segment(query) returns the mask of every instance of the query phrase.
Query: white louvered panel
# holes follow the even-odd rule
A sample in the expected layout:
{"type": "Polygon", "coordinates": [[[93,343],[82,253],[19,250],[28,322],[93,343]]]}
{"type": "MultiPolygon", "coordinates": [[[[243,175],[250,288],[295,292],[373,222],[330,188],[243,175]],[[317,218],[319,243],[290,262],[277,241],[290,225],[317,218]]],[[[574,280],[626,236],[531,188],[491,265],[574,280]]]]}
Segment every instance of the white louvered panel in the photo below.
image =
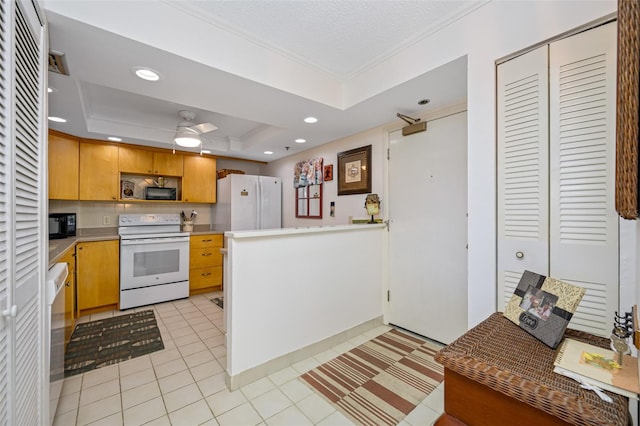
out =
{"type": "Polygon", "coordinates": [[[39,249],[44,231],[40,224],[45,222],[41,215],[42,193],[39,189],[43,168],[41,163],[43,156],[42,129],[43,111],[42,98],[42,50],[34,23],[28,19],[36,16],[32,11],[33,7],[31,3],[18,0],[16,4],[15,25],[15,64],[16,70],[14,82],[15,94],[14,161],[14,214],[13,223],[15,227],[15,303],[18,307],[18,315],[15,321],[15,369],[21,373],[16,376],[14,397],[16,424],[43,424],[49,421],[42,418],[47,393],[43,394],[49,383],[42,383],[45,373],[43,369],[49,363],[43,362],[44,353],[40,350],[41,342],[47,341],[48,336],[43,336],[45,320],[43,316],[44,303],[40,281],[44,274],[42,270],[44,263],[39,249]]]}
{"type": "Polygon", "coordinates": [[[546,275],[548,268],[548,82],[547,47],[543,47],[497,66],[498,90],[497,96],[498,108],[498,264],[498,284],[497,303],[498,309],[503,309],[506,300],[510,298],[525,268],[546,275]],[[523,253],[523,258],[517,258],[516,253],[523,253]]]}
{"type": "Polygon", "coordinates": [[[504,98],[503,157],[504,188],[502,201],[504,214],[504,238],[525,238],[538,239],[540,235],[540,216],[539,207],[540,193],[538,185],[539,179],[539,110],[537,106],[539,102],[538,89],[539,81],[537,75],[531,75],[524,78],[505,84],[504,98]]]}
{"type": "Polygon", "coordinates": [[[587,292],[571,323],[571,327],[603,335],[610,335],[613,313],[618,307],[618,220],[614,213],[615,141],[616,26],[612,23],[554,43],[550,46],[550,175],[551,179],[550,228],[550,276],[586,287],[587,292]]]}
{"type": "Polygon", "coordinates": [[[605,284],[583,282],[566,280],[566,281],[579,286],[585,288],[586,292],[583,298],[570,322],[569,327],[573,329],[584,331],[607,337],[611,334],[612,324],[612,317],[610,321],[602,321],[603,317],[607,317],[608,314],[606,309],[607,303],[603,303],[608,296],[607,285],[605,284]]]}
{"type": "Polygon", "coordinates": [[[512,296],[519,282],[523,272],[511,271],[504,271],[503,274],[504,290],[502,303],[498,303],[498,310],[501,311],[505,308],[512,296]]]}
{"type": "MultiPolygon", "coordinates": [[[[7,135],[7,109],[8,105],[7,98],[7,48],[7,11],[5,2],[0,2],[0,307],[6,308],[8,303],[8,288],[9,284],[8,273],[8,263],[9,251],[8,247],[7,218],[8,177],[7,154],[9,150],[7,135]]],[[[0,319],[0,425],[10,424],[8,396],[11,395],[9,381],[11,372],[9,366],[11,362],[9,355],[12,347],[8,330],[9,324],[4,323],[4,319],[0,319]]]]}
{"type": "Polygon", "coordinates": [[[39,418],[38,403],[41,382],[38,378],[40,364],[38,345],[42,336],[33,330],[38,330],[41,319],[38,300],[35,299],[20,308],[19,320],[16,324],[16,343],[15,360],[16,370],[20,372],[16,377],[16,396],[15,394],[17,424],[33,425],[40,424],[39,418]]]}

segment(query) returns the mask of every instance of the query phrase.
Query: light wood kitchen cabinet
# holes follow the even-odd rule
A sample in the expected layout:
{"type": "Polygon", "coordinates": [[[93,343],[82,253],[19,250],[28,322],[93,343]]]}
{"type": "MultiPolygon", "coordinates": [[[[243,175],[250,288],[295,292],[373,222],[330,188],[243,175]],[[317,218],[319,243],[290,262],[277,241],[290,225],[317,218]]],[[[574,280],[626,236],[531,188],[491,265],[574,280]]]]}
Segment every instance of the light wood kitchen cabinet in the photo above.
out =
{"type": "Polygon", "coordinates": [[[117,200],[119,195],[118,149],[118,145],[109,144],[86,142],[80,141],[79,194],[79,200],[117,200]]]}
{"type": "Polygon", "coordinates": [[[206,234],[204,235],[192,235],[190,239],[190,272],[189,276],[190,288],[190,294],[195,294],[218,289],[222,289],[222,284],[223,258],[220,250],[224,244],[223,234],[206,234]]]}
{"type": "Polygon", "coordinates": [[[48,141],[48,199],[74,200],[78,200],[79,164],[79,138],[49,130],[48,141]]]}
{"type": "Polygon", "coordinates": [[[119,240],[114,240],[103,241],[83,242],[77,244],[76,248],[77,272],[77,300],[79,316],[94,312],[117,309],[119,301],[119,240]]]}
{"type": "Polygon", "coordinates": [[[64,328],[65,338],[65,348],[69,341],[75,326],[76,316],[76,282],[75,275],[76,271],[75,250],[75,245],[62,254],[59,262],[67,263],[68,267],[68,276],[65,282],[65,324],[64,328]]]}
{"type": "Polygon", "coordinates": [[[211,157],[201,156],[184,156],[184,171],[182,183],[182,201],[186,202],[201,203],[216,203],[216,184],[217,180],[216,171],[216,159],[211,157]]]}
{"type": "Polygon", "coordinates": [[[150,174],[168,176],[182,176],[183,172],[183,155],[170,153],[159,152],[121,145],[118,152],[119,158],[119,171],[122,173],[131,173],[150,174]]]}
{"type": "Polygon", "coordinates": [[[131,173],[152,174],[153,172],[153,152],[148,150],[140,149],[123,145],[118,146],[119,166],[119,172],[131,173]]]}
{"type": "Polygon", "coordinates": [[[158,175],[177,176],[183,176],[183,155],[181,154],[154,152],[154,174],[158,175]]]}

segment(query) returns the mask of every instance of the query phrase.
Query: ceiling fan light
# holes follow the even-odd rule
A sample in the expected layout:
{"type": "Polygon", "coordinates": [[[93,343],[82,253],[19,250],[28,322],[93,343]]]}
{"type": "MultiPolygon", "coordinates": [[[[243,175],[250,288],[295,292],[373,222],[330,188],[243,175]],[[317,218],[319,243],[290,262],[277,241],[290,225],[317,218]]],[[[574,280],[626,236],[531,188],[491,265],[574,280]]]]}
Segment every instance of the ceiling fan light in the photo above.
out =
{"type": "Polygon", "coordinates": [[[180,146],[187,147],[196,147],[201,144],[201,140],[198,135],[192,134],[185,132],[177,132],[174,139],[175,143],[180,146]]]}

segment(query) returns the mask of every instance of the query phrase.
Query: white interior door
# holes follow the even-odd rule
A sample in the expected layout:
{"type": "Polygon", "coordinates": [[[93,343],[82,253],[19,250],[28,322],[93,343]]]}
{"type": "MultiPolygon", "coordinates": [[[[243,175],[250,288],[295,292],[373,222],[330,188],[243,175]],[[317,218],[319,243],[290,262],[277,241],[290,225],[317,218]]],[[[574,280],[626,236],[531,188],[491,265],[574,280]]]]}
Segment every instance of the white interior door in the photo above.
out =
{"type": "MultiPolygon", "coordinates": [[[[550,44],[550,180],[550,276],[584,287],[587,291],[571,322],[570,327],[606,336],[610,334],[614,312],[618,307],[619,278],[618,217],[615,212],[616,78],[616,23],[611,23],[550,44]]],[[[630,311],[631,302],[623,309],[630,311]]]]}
{"type": "Polygon", "coordinates": [[[32,3],[25,0],[4,3],[0,11],[0,54],[3,70],[0,80],[0,308],[3,317],[0,323],[0,424],[25,425],[48,423],[48,359],[49,349],[46,344],[44,308],[45,246],[47,239],[46,204],[47,188],[44,184],[46,173],[46,127],[44,112],[46,65],[46,34],[32,3]]]}
{"type": "Polygon", "coordinates": [[[498,237],[498,308],[502,308],[511,296],[524,268],[584,287],[587,291],[568,327],[606,336],[610,333],[614,311],[618,308],[619,280],[619,241],[618,218],[614,208],[616,76],[616,23],[612,23],[551,43],[498,66],[498,237]]]}
{"type": "Polygon", "coordinates": [[[467,112],[461,112],[428,122],[427,131],[404,137],[400,131],[390,133],[389,188],[388,204],[390,222],[389,245],[390,290],[389,311],[389,322],[393,324],[444,343],[449,343],[467,331],[467,112]]]}
{"type": "Polygon", "coordinates": [[[502,311],[511,297],[524,271],[528,270],[546,276],[549,270],[549,196],[548,157],[549,153],[548,118],[548,46],[544,46],[498,66],[497,73],[497,113],[499,118],[497,129],[497,235],[498,257],[497,276],[498,292],[497,309],[502,311]]]}

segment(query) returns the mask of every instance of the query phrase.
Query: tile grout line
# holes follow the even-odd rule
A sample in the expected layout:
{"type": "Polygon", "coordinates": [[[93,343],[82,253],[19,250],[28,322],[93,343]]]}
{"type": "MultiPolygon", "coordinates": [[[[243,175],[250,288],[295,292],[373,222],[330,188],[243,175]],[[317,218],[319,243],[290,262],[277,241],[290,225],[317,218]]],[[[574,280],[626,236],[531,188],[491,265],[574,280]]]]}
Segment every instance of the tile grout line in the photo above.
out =
{"type": "MultiPolygon", "coordinates": [[[[216,397],[224,397],[225,390],[221,388],[213,391],[211,395],[205,396],[204,389],[200,383],[221,373],[208,374],[207,367],[199,367],[212,362],[224,372],[226,367],[221,361],[227,358],[214,349],[224,346],[224,340],[220,344],[214,339],[224,336],[220,315],[224,315],[223,311],[209,300],[218,293],[209,293],[182,300],[144,307],[153,310],[163,339],[166,343],[165,350],[146,355],[150,366],[153,370],[154,380],[147,383],[139,384],[123,392],[123,379],[132,374],[147,370],[149,367],[136,368],[123,376],[122,365],[117,366],[120,410],[119,419],[125,425],[125,410],[130,410],[155,398],[140,402],[125,409],[125,393],[150,383],[154,383],[162,400],[164,411],[161,415],[152,419],[147,418],[148,413],[141,415],[145,423],[166,422],[173,425],[171,414],[199,403],[198,410],[208,409],[198,413],[198,418],[208,418],[197,422],[213,422],[220,423],[219,418],[245,404],[253,411],[264,424],[268,424],[268,420],[281,415],[288,410],[296,416],[302,415],[309,423],[316,424],[321,423],[335,414],[344,415],[334,408],[320,417],[312,415],[313,411],[303,409],[301,403],[314,395],[288,384],[295,383],[305,386],[299,379],[304,372],[289,365],[292,370],[279,377],[273,375],[279,372],[274,372],[264,377],[269,385],[269,389],[249,399],[246,393],[246,386],[238,389],[244,402],[230,407],[220,405],[225,408],[216,415],[211,404],[215,401],[216,397]],[[169,412],[166,399],[167,395],[194,384],[198,398],[169,412]],[[165,393],[160,385],[161,379],[169,382],[171,377],[179,374],[188,375],[190,383],[171,389],[170,383],[167,388],[172,390],[165,393]],[[278,404],[287,404],[271,414],[264,404],[266,398],[258,405],[259,398],[272,392],[278,404]],[[174,361],[180,361],[182,369],[160,377],[161,366],[174,361]],[[155,364],[152,355],[171,352],[175,350],[175,355],[168,359],[155,364]],[[259,407],[270,416],[266,418],[258,409],[259,407]],[[287,385],[291,386],[287,392],[282,389],[287,385]],[[213,330],[217,333],[213,337],[209,330],[213,330]],[[197,344],[201,346],[188,347],[197,344]],[[210,305],[216,309],[209,309],[210,305]],[[176,344],[182,341],[186,343],[176,344]]],[[[322,353],[303,360],[308,364],[321,364],[328,361],[324,358],[337,356],[345,352],[347,346],[358,346],[357,340],[367,337],[367,341],[372,338],[367,332],[333,347],[322,353]]],[[[77,426],[80,414],[82,393],[92,387],[85,388],[85,372],[80,379],[77,404],[74,408],[77,426]]],[[[98,422],[118,413],[114,413],[91,421],[98,422]]],[[[435,412],[431,406],[424,404],[426,408],[435,412]]],[[[232,406],[236,403],[230,400],[232,406]]],[[[104,318],[109,315],[103,313],[104,318]]]]}

